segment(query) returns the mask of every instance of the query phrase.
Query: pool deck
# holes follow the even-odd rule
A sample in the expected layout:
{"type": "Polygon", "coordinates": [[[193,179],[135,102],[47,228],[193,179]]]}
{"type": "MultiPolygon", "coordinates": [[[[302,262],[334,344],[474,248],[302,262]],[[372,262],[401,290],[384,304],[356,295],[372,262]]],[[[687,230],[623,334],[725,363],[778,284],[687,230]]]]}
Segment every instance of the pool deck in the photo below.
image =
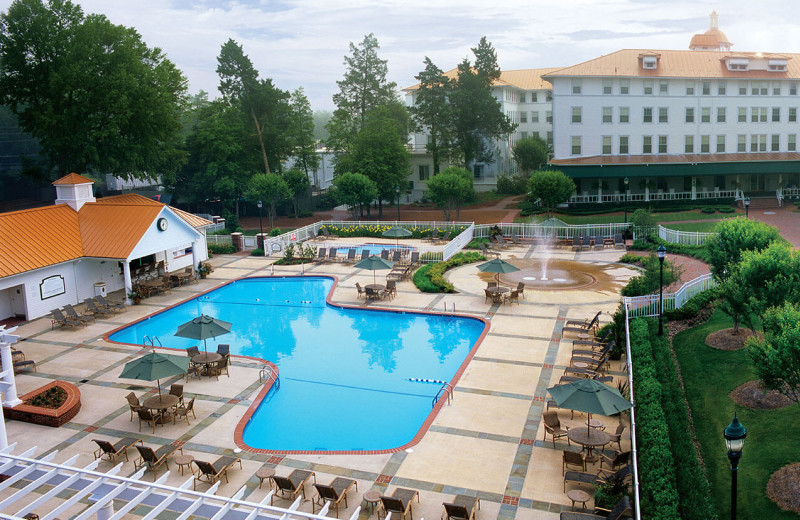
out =
{"type": "MultiPolygon", "coordinates": [[[[485,303],[483,291],[485,283],[474,264],[458,267],[445,275],[459,292],[452,294],[421,294],[410,280],[399,282],[397,298],[368,304],[358,298],[354,283],[372,284],[373,273],[337,263],[308,264],[304,273],[334,275],[339,281],[331,300],[339,304],[440,312],[455,305],[457,313],[487,318],[492,326],[456,386],[452,403],[444,406],[420,442],[407,451],[374,455],[294,455],[239,453],[244,467],[232,469],[216,494],[230,496],[246,485],[245,500],[260,501],[270,489],[265,483],[260,490],[255,472],[265,466],[274,467],[278,475],[287,475],[295,468],[314,470],[317,483],[329,483],[334,477],[351,477],[359,482],[338,518],[348,518],[370,489],[389,494],[397,487],[412,488],[420,491],[420,502],[413,505],[413,518],[439,518],[446,503],[456,494],[477,495],[482,500],[477,519],[558,519],[558,513],[571,507],[563,487],[561,450],[568,448],[565,439],[544,442],[541,416],[548,396],[546,388],[557,383],[570,359],[573,338],[560,339],[564,320],[587,318],[602,310],[601,324],[609,321],[619,302],[619,290],[635,272],[616,263],[623,251],[610,249],[575,252],[567,249],[548,251],[548,257],[601,265],[612,282],[564,292],[525,290],[525,298],[516,306],[485,303]]],[[[38,455],[59,449],[54,461],[62,462],[79,453],[78,467],[93,461],[94,438],[114,441],[133,434],[153,448],[172,442],[197,459],[213,462],[218,456],[234,454],[233,430],[262,387],[258,380],[259,363],[234,358],[229,377],[161,381],[162,390],[177,382],[183,383],[186,396],[195,396],[196,420],[156,427],[155,436],[145,424],[140,434],[138,421],[131,422],[125,396],[133,390],[141,400],[155,393],[155,384],[118,379],[122,366],[142,353],[140,348],[109,343],[102,339],[107,332],[233,279],[249,276],[300,275],[301,266],[271,266],[271,259],[221,254],[210,260],[216,269],[206,280],[148,299],[139,305],[75,330],[51,330],[49,318],[41,318],[18,327],[23,340],[15,346],[37,362],[38,372],[16,375],[20,396],[58,378],[76,384],[82,393],[82,409],[72,421],[58,429],[7,420],[8,441],[17,443],[16,453],[38,445],[38,455]]],[[[538,258],[542,253],[524,244],[502,253],[504,259],[538,258]]],[[[321,428],[336,410],[319,410],[313,402],[297,403],[297,413],[319,414],[321,428]]],[[[586,416],[561,410],[560,421],[570,427],[582,426],[586,416]]],[[[132,448],[120,474],[131,476],[138,453],[132,448]]],[[[167,484],[178,486],[186,480],[173,463],[167,484]]],[[[619,418],[601,416],[607,431],[614,432],[619,418]]],[[[615,379],[626,378],[620,362],[610,365],[615,379]]],[[[89,504],[77,504],[61,518],[83,511],[89,504]]],[[[630,449],[629,431],[626,427],[622,449],[630,449]]],[[[132,510],[132,519],[147,513],[147,507],[132,510]]],[[[299,509],[311,512],[311,501],[305,501],[299,509]]],[[[104,472],[113,466],[103,461],[98,469],[104,472]]],[[[276,505],[289,507],[289,500],[276,500],[276,505]]],[[[307,499],[315,495],[314,488],[307,486],[307,499]]],[[[361,519],[368,519],[370,512],[362,509],[361,519]]],[[[381,239],[364,239],[373,244],[381,239]]]]}

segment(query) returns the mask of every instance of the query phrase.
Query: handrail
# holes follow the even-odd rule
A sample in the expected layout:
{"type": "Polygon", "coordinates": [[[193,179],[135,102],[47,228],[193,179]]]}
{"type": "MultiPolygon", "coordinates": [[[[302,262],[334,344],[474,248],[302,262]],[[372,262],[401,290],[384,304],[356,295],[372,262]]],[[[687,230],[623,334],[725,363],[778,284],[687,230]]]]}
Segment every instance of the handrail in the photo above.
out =
{"type": "Polygon", "coordinates": [[[259,372],[259,382],[263,382],[274,381],[274,387],[276,390],[280,388],[280,382],[278,374],[274,371],[270,365],[264,365],[259,372]]]}
{"type": "Polygon", "coordinates": [[[447,396],[447,401],[450,405],[452,398],[452,387],[449,382],[445,382],[439,390],[435,396],[432,401],[432,407],[435,406],[444,392],[447,396]]]}
{"type": "Polygon", "coordinates": [[[627,302],[625,305],[625,321],[626,343],[626,365],[628,376],[629,397],[632,405],[630,409],[631,451],[631,455],[633,467],[633,478],[634,500],[635,504],[634,511],[637,520],[641,520],[640,493],[636,435],[635,404],[633,382],[633,372],[631,358],[631,350],[629,325],[630,319],[627,302]]]}
{"type": "Polygon", "coordinates": [[[143,342],[145,346],[149,343],[151,347],[151,348],[155,349],[155,342],[158,342],[159,346],[159,347],[163,348],[163,345],[158,337],[154,335],[151,339],[148,335],[144,335],[143,340],[143,342]]]}

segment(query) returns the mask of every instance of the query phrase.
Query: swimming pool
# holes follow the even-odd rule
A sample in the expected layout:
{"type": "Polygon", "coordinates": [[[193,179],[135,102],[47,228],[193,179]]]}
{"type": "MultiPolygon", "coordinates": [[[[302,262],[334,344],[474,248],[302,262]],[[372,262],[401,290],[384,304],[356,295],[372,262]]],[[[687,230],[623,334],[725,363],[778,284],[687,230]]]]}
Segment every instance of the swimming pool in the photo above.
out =
{"type": "Polygon", "coordinates": [[[142,345],[144,335],[157,335],[166,347],[186,348],[198,342],[173,336],[177,326],[202,313],[233,323],[230,334],[209,341],[209,350],[215,350],[218,343],[230,343],[232,353],[260,358],[276,363],[280,372],[280,389],[270,391],[254,411],[242,432],[242,441],[250,447],[272,451],[379,451],[396,449],[411,442],[432,413],[432,400],[443,384],[415,381],[419,379],[450,381],[457,374],[488,325],[482,320],[466,317],[339,307],[328,304],[325,300],[335,281],[327,277],[275,277],[238,280],[114,332],[109,340],[142,345]]]}

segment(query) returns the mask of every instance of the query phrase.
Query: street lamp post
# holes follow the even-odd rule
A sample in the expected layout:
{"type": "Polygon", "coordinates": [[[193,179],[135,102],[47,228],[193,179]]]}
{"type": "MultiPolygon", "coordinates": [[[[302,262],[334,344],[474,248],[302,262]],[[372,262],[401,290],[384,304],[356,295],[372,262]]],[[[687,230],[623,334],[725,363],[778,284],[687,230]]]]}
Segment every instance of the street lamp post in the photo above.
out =
{"type": "Polygon", "coordinates": [[[624,221],[627,225],[628,207],[627,209],[628,192],[629,178],[625,176],[624,181],[625,190],[624,203],[624,221]]]}
{"type": "Polygon", "coordinates": [[[723,434],[727,449],[727,454],[730,462],[731,470],[731,520],[736,520],[737,506],[737,485],[738,463],[741,457],[744,443],[747,434],[747,430],[739,421],[735,414],[731,423],[724,429],[723,434]]]}
{"type": "MultiPolygon", "coordinates": [[[[261,200],[257,201],[257,206],[259,210],[259,218],[260,230],[260,234],[263,235],[263,230],[262,213],[262,209],[263,205],[261,200]]],[[[263,237],[262,235],[262,239],[263,241],[263,237]]]]}
{"type": "Polygon", "coordinates": [[[657,250],[657,255],[659,260],[660,266],[660,287],[659,310],[659,324],[658,335],[661,336],[663,335],[663,266],[666,253],[666,249],[662,243],[657,250]]]}
{"type": "Polygon", "coordinates": [[[749,196],[748,196],[744,198],[744,204],[746,212],[746,218],[749,218],[749,212],[750,200],[749,196]]]}
{"type": "Polygon", "coordinates": [[[400,218],[400,189],[399,184],[396,188],[397,209],[397,219],[399,222],[400,218]]]}

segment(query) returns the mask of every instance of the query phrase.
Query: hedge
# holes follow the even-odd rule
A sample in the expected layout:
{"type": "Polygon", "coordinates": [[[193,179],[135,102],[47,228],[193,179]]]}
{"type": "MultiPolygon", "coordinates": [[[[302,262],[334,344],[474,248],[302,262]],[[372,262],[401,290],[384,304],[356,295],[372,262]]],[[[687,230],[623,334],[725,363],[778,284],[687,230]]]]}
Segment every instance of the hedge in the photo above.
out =
{"type": "MultiPolygon", "coordinates": [[[[393,224],[371,224],[371,225],[355,223],[351,225],[339,226],[325,224],[319,227],[324,228],[330,233],[342,237],[368,237],[379,238],[383,237],[383,232],[393,227],[393,224]]],[[[410,231],[412,235],[406,238],[417,239],[425,238],[432,235],[433,229],[429,227],[411,226],[401,226],[410,231]]],[[[449,230],[452,238],[463,232],[468,227],[464,226],[444,226],[436,228],[440,237],[449,230]]]]}
{"type": "Polygon", "coordinates": [[[237,251],[236,247],[231,244],[208,244],[208,252],[212,254],[229,254],[236,253],[237,251]]]}
{"type": "Polygon", "coordinates": [[[420,291],[429,293],[442,292],[451,293],[455,291],[453,285],[446,281],[444,277],[445,271],[466,264],[479,261],[485,261],[486,257],[479,253],[470,252],[468,253],[458,253],[445,262],[427,264],[419,268],[415,273],[413,277],[413,281],[415,285],[420,291]]]}

